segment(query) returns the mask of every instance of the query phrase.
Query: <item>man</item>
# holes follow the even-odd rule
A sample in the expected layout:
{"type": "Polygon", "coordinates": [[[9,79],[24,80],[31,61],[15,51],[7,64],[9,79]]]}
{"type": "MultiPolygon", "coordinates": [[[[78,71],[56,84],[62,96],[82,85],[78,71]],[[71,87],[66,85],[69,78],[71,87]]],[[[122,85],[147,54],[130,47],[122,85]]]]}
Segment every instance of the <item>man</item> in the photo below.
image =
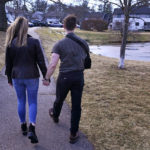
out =
{"type": "MultiPolygon", "coordinates": [[[[43,82],[44,85],[49,85],[50,79],[50,78],[55,70],[59,60],[59,58],[61,62],[59,71],[59,75],[57,80],[56,91],[56,99],[53,106],[49,111],[50,116],[52,117],[54,122],[57,123],[59,122],[59,118],[63,103],[69,91],[71,91],[71,100],[72,104],[71,117],[70,140],[70,143],[74,143],[78,140],[79,136],[78,133],[79,123],[81,115],[81,100],[84,83],[84,73],[83,75],[84,67],[84,61],[87,55],[84,49],[77,42],[66,36],[66,37],[58,42],[54,47],[52,51],[52,58],[44,81],[43,82]]],[[[68,35],[74,38],[75,38],[81,42],[85,45],[89,52],[89,48],[87,43],[82,39],[75,35],[74,31],[76,27],[76,17],[73,15],[68,15],[64,20],[64,28],[68,35]]]]}

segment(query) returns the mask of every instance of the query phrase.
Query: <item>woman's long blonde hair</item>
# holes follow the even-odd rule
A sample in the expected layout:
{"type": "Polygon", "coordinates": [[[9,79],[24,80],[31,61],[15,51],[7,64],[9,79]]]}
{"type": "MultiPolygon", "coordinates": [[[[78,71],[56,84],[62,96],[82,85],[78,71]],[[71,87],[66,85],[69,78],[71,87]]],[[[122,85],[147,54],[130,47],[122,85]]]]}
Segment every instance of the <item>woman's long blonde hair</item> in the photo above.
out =
{"type": "Polygon", "coordinates": [[[16,38],[15,46],[16,45],[18,47],[26,46],[27,44],[27,40],[28,24],[28,20],[26,18],[22,17],[18,17],[9,27],[7,30],[6,37],[5,46],[8,47],[10,46],[13,39],[16,38]]]}

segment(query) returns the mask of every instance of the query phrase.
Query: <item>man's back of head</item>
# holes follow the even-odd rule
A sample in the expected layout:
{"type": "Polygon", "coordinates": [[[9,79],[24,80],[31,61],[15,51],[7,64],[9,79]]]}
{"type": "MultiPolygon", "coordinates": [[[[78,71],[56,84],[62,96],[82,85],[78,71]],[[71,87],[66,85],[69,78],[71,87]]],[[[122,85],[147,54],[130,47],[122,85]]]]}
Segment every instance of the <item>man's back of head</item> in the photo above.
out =
{"type": "Polygon", "coordinates": [[[73,31],[76,27],[76,24],[77,20],[75,15],[71,14],[72,15],[67,15],[69,16],[65,17],[64,22],[64,28],[69,31],[73,31]]]}

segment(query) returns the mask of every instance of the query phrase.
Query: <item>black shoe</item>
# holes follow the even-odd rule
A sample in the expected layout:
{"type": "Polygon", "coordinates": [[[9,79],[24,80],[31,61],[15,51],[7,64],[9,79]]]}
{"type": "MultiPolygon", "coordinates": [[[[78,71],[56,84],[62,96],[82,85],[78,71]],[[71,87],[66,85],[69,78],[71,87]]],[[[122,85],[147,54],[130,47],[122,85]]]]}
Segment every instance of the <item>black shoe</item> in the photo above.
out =
{"type": "Polygon", "coordinates": [[[68,141],[72,144],[75,144],[78,140],[79,139],[79,135],[78,132],[75,134],[70,134],[70,141],[68,141]]]}
{"type": "Polygon", "coordinates": [[[27,126],[27,124],[26,123],[22,123],[21,126],[21,130],[23,135],[26,136],[28,132],[27,129],[28,131],[27,126]]]}
{"type": "Polygon", "coordinates": [[[35,132],[35,126],[34,126],[31,124],[30,123],[29,130],[28,137],[31,141],[31,143],[38,143],[38,139],[35,132]]]}
{"type": "Polygon", "coordinates": [[[51,118],[52,118],[55,123],[58,123],[59,122],[59,118],[55,117],[53,113],[53,108],[49,109],[49,114],[51,118]]]}

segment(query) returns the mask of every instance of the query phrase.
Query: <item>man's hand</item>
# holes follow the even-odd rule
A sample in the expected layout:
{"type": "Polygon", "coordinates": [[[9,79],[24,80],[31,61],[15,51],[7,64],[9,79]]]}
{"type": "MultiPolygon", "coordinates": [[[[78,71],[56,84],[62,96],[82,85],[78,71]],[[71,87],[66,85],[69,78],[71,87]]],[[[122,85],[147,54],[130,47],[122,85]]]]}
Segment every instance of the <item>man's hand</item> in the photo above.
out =
{"type": "Polygon", "coordinates": [[[48,86],[50,85],[50,82],[46,80],[43,80],[43,85],[48,86]]]}
{"type": "Polygon", "coordinates": [[[13,84],[12,83],[8,83],[9,85],[9,86],[13,87],[13,84]]]}
{"type": "Polygon", "coordinates": [[[52,56],[50,64],[49,64],[47,72],[45,78],[43,80],[43,85],[48,86],[49,85],[51,81],[49,80],[56,68],[57,64],[59,60],[59,55],[55,53],[53,53],[52,56]]]}

